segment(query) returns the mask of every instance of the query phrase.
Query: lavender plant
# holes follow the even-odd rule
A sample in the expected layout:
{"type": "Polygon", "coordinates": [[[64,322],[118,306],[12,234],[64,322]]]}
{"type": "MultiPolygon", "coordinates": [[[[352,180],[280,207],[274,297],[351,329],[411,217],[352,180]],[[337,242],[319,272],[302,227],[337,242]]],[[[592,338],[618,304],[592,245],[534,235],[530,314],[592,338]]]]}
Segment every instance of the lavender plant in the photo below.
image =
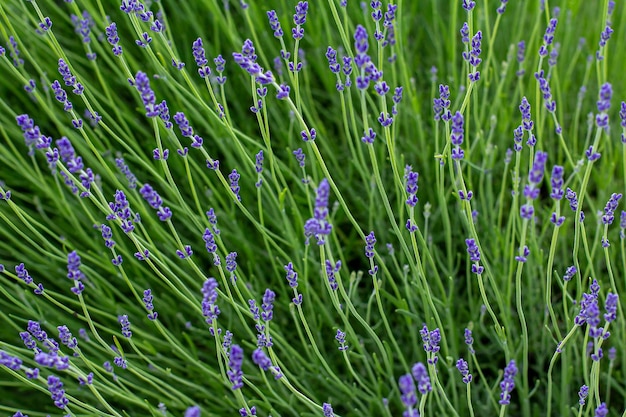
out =
{"type": "Polygon", "coordinates": [[[6,0],[0,6],[0,412],[12,416],[225,416],[483,416],[626,416],[624,360],[626,324],[620,298],[626,291],[626,211],[620,207],[626,188],[626,97],[621,65],[626,55],[619,43],[626,32],[626,8],[620,2],[583,0],[363,2],[353,0],[293,1],[6,0]]]}

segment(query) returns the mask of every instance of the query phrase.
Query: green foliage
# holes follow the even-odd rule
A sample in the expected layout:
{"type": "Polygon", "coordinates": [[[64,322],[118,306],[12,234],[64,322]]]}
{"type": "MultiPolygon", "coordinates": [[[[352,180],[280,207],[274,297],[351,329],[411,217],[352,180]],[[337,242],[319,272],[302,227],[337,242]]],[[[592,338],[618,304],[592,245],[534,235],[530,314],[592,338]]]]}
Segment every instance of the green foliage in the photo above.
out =
{"type": "Polygon", "coordinates": [[[203,415],[315,416],[330,415],[342,416],[453,415],[601,415],[604,402],[615,416],[624,413],[626,324],[619,301],[614,322],[604,304],[625,291],[625,219],[616,208],[626,185],[626,106],[622,101],[626,10],[621,3],[609,15],[610,1],[588,2],[579,0],[510,2],[500,15],[501,1],[483,1],[467,12],[460,1],[398,1],[395,20],[372,20],[370,2],[310,1],[302,39],[292,39],[294,1],[219,1],[146,1],[144,14],[122,11],[118,0],[33,1],[7,0],[0,7],[0,165],[0,409],[4,415],[138,416],[195,415],[192,406],[199,406],[203,415]],[[568,199],[554,199],[553,166],[565,169],[561,189],[576,192],[578,206],[570,210],[568,199]],[[242,69],[236,62],[246,39],[252,42],[260,71],[242,69]],[[369,63],[357,68],[359,53],[354,37],[360,24],[368,35],[369,63]],[[201,78],[192,46],[200,36],[212,75],[201,78]],[[432,117],[442,86],[450,86],[450,117],[432,117]],[[233,390],[238,366],[227,339],[244,350],[242,388],[233,390]],[[470,39],[482,33],[480,53],[461,41],[460,29],[467,22],[470,39]],[[538,54],[551,18],[559,20],[545,57],[538,54]],[[116,57],[106,29],[115,21],[123,53],[116,57]],[[269,28],[267,11],[274,9],[285,33],[281,40],[269,28]],[[36,338],[35,321],[47,334],[31,349],[22,340],[27,329],[36,338]],[[524,96],[530,105],[533,126],[522,130],[520,108],[524,96]],[[426,365],[431,391],[412,376],[419,362],[426,365]],[[65,325],[78,341],[77,348],[65,345],[57,327],[65,325]],[[337,51],[338,76],[328,68],[328,46],[337,51]],[[463,357],[473,378],[467,385],[456,366],[463,357]],[[383,78],[359,90],[357,77],[375,77],[378,70],[383,78]],[[64,90],[71,107],[55,98],[55,79],[64,90]],[[194,133],[180,131],[180,111],[186,116],[194,133]],[[598,45],[608,21],[613,31],[605,46],[598,45]],[[119,326],[122,315],[128,316],[132,338],[119,326]],[[578,404],[581,385],[590,388],[585,405],[578,404]],[[213,61],[220,54],[227,61],[222,75],[213,61]],[[353,61],[348,86],[343,56],[353,61]],[[76,79],[58,72],[61,58],[76,79]],[[148,184],[163,201],[147,201],[148,184]],[[66,397],[49,384],[59,376],[66,397]],[[297,275],[297,288],[290,285],[289,264],[297,275]],[[525,59],[518,59],[518,42],[525,41],[525,59]],[[514,129],[521,133],[519,151],[514,151],[514,129]],[[302,167],[293,153],[299,149],[307,156],[302,167]],[[23,128],[29,116],[41,131],[23,128]],[[173,129],[162,116],[165,99],[173,129]],[[467,328],[473,332],[473,346],[465,344],[467,328]],[[289,86],[288,97],[276,97],[282,86],[289,86]],[[131,212],[125,214],[120,192],[125,195],[131,212]],[[504,385],[512,400],[500,401],[504,385]],[[602,92],[613,105],[602,109],[602,92]],[[143,299],[150,288],[153,310],[143,299]],[[265,314],[257,318],[250,300],[265,314]],[[383,79],[390,91],[379,95],[383,79]],[[256,364],[263,355],[272,365],[256,364]],[[366,143],[370,127],[377,136],[366,143]],[[75,95],[76,81],[85,89],[75,95]]]}

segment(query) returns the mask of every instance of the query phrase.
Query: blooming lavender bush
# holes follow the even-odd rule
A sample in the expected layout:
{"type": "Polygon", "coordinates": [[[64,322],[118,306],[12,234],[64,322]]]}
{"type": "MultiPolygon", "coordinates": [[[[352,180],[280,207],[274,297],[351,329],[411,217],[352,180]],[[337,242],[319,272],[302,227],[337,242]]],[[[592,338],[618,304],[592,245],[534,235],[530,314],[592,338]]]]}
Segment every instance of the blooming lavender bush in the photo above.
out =
{"type": "Polygon", "coordinates": [[[505,416],[624,416],[626,323],[619,296],[626,292],[626,211],[621,210],[626,174],[626,93],[623,72],[626,7],[617,1],[380,1],[330,0],[326,1],[8,0],[0,3],[0,409],[3,415],[178,416],[505,416]]]}

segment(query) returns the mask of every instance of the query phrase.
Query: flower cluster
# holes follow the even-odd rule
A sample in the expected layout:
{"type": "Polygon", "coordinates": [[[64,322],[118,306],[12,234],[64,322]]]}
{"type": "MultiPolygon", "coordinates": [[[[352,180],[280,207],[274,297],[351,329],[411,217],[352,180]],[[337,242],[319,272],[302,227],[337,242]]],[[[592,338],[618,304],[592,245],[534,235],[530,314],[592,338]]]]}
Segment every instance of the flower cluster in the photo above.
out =
{"type": "Polygon", "coordinates": [[[525,220],[532,220],[534,216],[534,209],[532,201],[538,198],[540,189],[539,187],[544,175],[545,165],[547,161],[547,153],[539,151],[535,155],[535,157],[532,168],[528,175],[528,182],[524,188],[524,196],[526,199],[526,203],[520,207],[520,216],[525,220]]]}
{"type": "Polygon", "coordinates": [[[143,293],[143,298],[142,300],[146,309],[148,312],[147,317],[152,321],[156,320],[158,316],[158,312],[154,311],[153,301],[153,297],[151,289],[146,289],[143,293]]]}
{"type": "Polygon", "coordinates": [[[421,328],[420,333],[423,343],[423,347],[428,357],[428,362],[430,365],[434,365],[438,362],[438,358],[437,354],[440,349],[441,336],[440,331],[437,327],[433,331],[429,331],[427,326],[424,324],[422,330],[421,328]]]}
{"type": "Polygon", "coordinates": [[[500,384],[501,391],[499,403],[502,405],[506,405],[510,404],[511,395],[510,394],[515,387],[515,383],[514,379],[518,371],[515,361],[511,360],[505,368],[504,371],[504,376],[502,381],[500,384]]]}
{"type": "MultiPolygon", "coordinates": [[[[552,170],[551,177],[551,190],[550,197],[558,202],[562,199],[565,194],[563,189],[564,181],[563,177],[564,173],[564,168],[558,165],[554,165],[552,170]]],[[[550,220],[556,227],[560,227],[563,223],[566,217],[562,216],[559,216],[556,211],[551,214],[550,220]]]]}
{"type": "MultiPolygon", "coordinates": [[[[204,283],[201,291],[203,296],[202,305],[202,313],[207,323],[212,326],[214,319],[215,321],[220,313],[220,310],[216,303],[218,295],[217,289],[218,285],[217,281],[213,277],[209,277],[204,283]]],[[[211,326],[211,333],[213,334],[213,329],[211,326]]]]}
{"type": "Polygon", "coordinates": [[[325,219],[328,217],[328,204],[330,192],[330,186],[327,179],[325,178],[320,182],[316,192],[315,208],[313,217],[307,220],[304,226],[304,232],[306,239],[306,244],[308,244],[311,237],[315,237],[319,246],[325,243],[324,236],[329,235],[332,229],[332,225],[325,219]]]}
{"type": "Polygon", "coordinates": [[[161,222],[162,221],[167,221],[172,217],[172,213],[169,207],[163,205],[163,201],[159,195],[150,185],[146,183],[139,190],[142,196],[149,204],[153,209],[157,210],[157,214],[161,222]]]}
{"type": "Polygon", "coordinates": [[[471,268],[472,273],[479,275],[484,272],[484,267],[480,265],[480,253],[479,248],[475,240],[476,239],[466,239],[465,242],[467,247],[467,251],[470,257],[470,261],[473,262],[471,268]]]}
{"type": "Polygon", "coordinates": [[[228,377],[232,385],[231,387],[234,391],[243,387],[243,374],[242,370],[243,358],[243,349],[239,345],[233,344],[230,350],[229,361],[228,365],[230,369],[227,372],[228,377]]]}
{"type": "Polygon", "coordinates": [[[82,281],[85,277],[84,273],[80,270],[81,264],[81,259],[75,250],[67,254],[67,270],[68,272],[67,277],[74,281],[74,285],[71,290],[74,294],[78,295],[82,293],[84,289],[84,285],[82,281]]]}
{"type": "Polygon", "coordinates": [[[120,56],[123,52],[122,46],[119,45],[119,37],[117,31],[117,27],[115,22],[113,22],[105,28],[105,35],[106,33],[108,43],[113,47],[112,50],[115,56],[120,56]]]}

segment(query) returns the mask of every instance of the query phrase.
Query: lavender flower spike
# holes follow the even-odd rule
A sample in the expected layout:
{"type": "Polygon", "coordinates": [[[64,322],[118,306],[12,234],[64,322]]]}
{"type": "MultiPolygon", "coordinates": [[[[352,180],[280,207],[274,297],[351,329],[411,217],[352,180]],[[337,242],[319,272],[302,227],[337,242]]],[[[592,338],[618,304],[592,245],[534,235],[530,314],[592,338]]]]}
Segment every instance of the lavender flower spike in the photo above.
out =
{"type": "Polygon", "coordinates": [[[400,390],[402,403],[403,403],[407,410],[404,415],[411,416],[417,416],[418,414],[417,410],[412,409],[417,405],[417,397],[414,382],[410,374],[406,374],[401,376],[398,381],[400,390]]]}
{"type": "Polygon", "coordinates": [[[243,349],[238,345],[234,344],[231,348],[230,353],[229,366],[230,370],[226,371],[229,379],[233,385],[230,389],[235,390],[239,389],[243,387],[243,380],[242,382],[243,374],[242,370],[243,356],[243,349]]]}
{"type": "Polygon", "coordinates": [[[518,370],[514,360],[511,360],[504,370],[504,377],[500,385],[501,389],[500,401],[498,402],[502,405],[506,405],[510,404],[510,394],[513,390],[515,386],[514,378],[518,370]]]}
{"type": "Polygon", "coordinates": [[[310,237],[314,236],[317,240],[318,245],[322,245],[324,242],[323,236],[329,235],[332,229],[332,226],[326,219],[328,215],[328,203],[330,191],[330,187],[327,179],[324,178],[320,183],[317,190],[314,213],[314,217],[307,220],[304,226],[304,231],[306,239],[306,244],[308,244],[310,237]]]}

